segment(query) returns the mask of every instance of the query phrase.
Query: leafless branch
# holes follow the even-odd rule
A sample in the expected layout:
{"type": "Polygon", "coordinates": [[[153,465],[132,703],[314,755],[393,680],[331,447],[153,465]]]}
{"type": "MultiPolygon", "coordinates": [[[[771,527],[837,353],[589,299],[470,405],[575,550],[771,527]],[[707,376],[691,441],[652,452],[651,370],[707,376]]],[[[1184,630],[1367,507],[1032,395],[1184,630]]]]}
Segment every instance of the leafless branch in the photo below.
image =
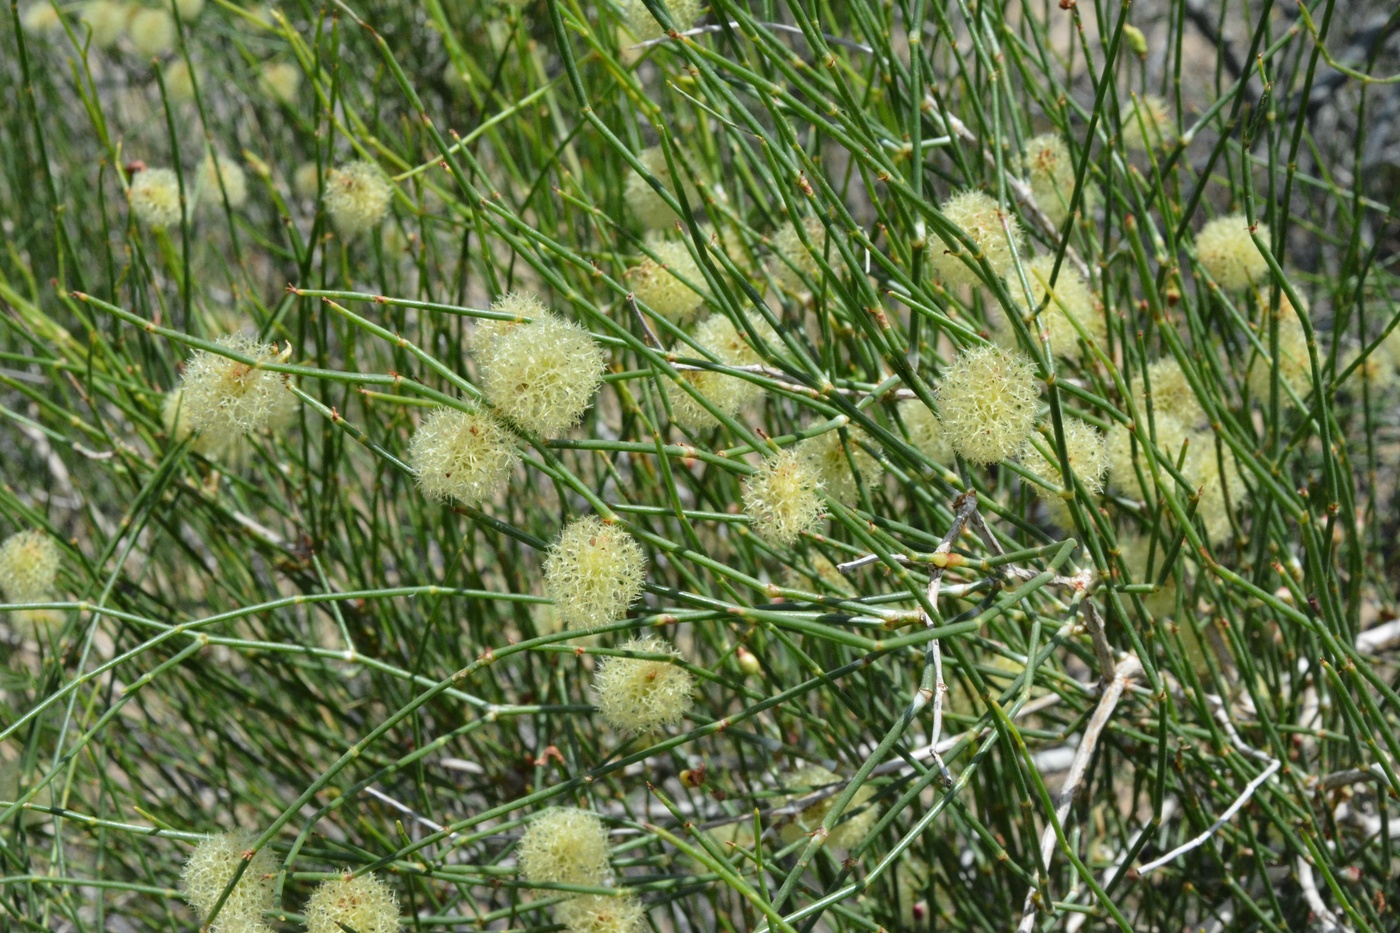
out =
{"type": "MultiPolygon", "coordinates": [[[[1118,704],[1129,680],[1141,672],[1141,664],[1136,656],[1129,656],[1116,666],[1112,680],[1105,689],[1086,727],[1067,776],[1057,797],[1054,822],[1047,822],[1040,839],[1042,863],[1049,863],[1056,842],[1055,823],[1063,827],[1074,799],[1079,790],[1102,734],[1118,704]]],[[[1036,890],[1033,886],[1027,891],[1021,920],[1017,928],[1018,933],[1029,933],[1034,927],[1036,916],[1036,890]]]]}
{"type": "Polygon", "coordinates": [[[664,349],[659,339],[642,313],[636,302],[634,294],[629,293],[625,300],[632,313],[643,331],[645,337],[650,345],[654,348],[660,350],[664,349]]]}
{"type": "MultiPolygon", "coordinates": [[[[952,544],[961,534],[968,521],[977,514],[978,498],[975,490],[968,490],[954,501],[955,514],[953,522],[933,553],[934,565],[926,591],[926,602],[936,613],[940,587],[946,567],[946,559],[951,550],[952,544]]],[[[935,682],[932,698],[921,696],[915,699],[915,711],[930,699],[933,705],[933,720],[929,747],[934,749],[933,757],[946,785],[952,783],[952,777],[945,763],[936,750],[943,724],[943,705],[947,689],[943,676],[941,649],[938,639],[933,639],[929,646],[929,662],[933,667],[935,682]]],[[[932,629],[936,624],[931,614],[925,609],[920,613],[926,628],[932,629]]]]}
{"type": "Polygon", "coordinates": [[[1318,787],[1324,790],[1331,790],[1365,781],[1385,782],[1387,777],[1379,764],[1366,769],[1348,769],[1323,776],[1318,779],[1318,787]]]}
{"type": "Polygon", "coordinates": [[[1278,760],[1270,759],[1269,764],[1262,773],[1248,783],[1241,794],[1221,815],[1209,828],[1191,840],[1155,860],[1142,865],[1138,869],[1139,874],[1145,874],[1169,863],[1185,853],[1201,846],[1233,817],[1248,801],[1259,787],[1263,785],[1282,765],[1278,760]]]}
{"type": "MultiPolygon", "coordinates": [[[[906,760],[923,761],[945,754],[962,743],[973,744],[986,738],[993,728],[989,725],[942,739],[937,743],[911,750],[899,758],[877,765],[870,773],[871,778],[895,774],[907,777],[916,771],[906,760]]],[[[765,819],[775,819],[796,814],[818,802],[845,789],[846,782],[837,782],[796,799],[761,811],[765,819]]],[[[1043,711],[1058,704],[1062,699],[1059,694],[1051,693],[1022,705],[1013,718],[1019,720],[1043,711]]],[[[1043,765],[1041,773],[1053,773],[1066,767],[1060,763],[1061,749],[1057,747],[1038,753],[1037,766],[1043,765]]],[[[752,819],[752,810],[736,816],[718,817],[699,824],[698,828],[709,829],[752,819]]],[[[675,805],[683,814],[693,812],[684,801],[676,801],[675,805]]],[[[859,749],[861,755],[874,752],[874,746],[859,749]]]]}
{"type": "MultiPolygon", "coordinates": [[[[1115,858],[1112,865],[1104,870],[1099,878],[1100,886],[1107,885],[1112,877],[1119,871],[1131,852],[1136,851],[1144,835],[1157,829],[1160,823],[1150,822],[1141,827],[1130,842],[1121,850],[1115,858]]],[[[1089,913],[1075,912],[1068,916],[1065,927],[1066,933],[1077,933],[1091,917],[1089,913]]],[[[1168,798],[1163,801],[1161,815],[1161,822],[1167,822],[1173,817],[1179,804],[1174,798],[1168,798]]],[[[1067,902],[1075,898],[1071,895],[1066,897],[1067,902]]]]}
{"type": "Polygon", "coordinates": [[[1092,600],[1086,598],[1082,601],[1081,612],[1099,664],[1102,683],[1106,684],[1113,678],[1115,667],[1114,656],[1096,607],[1092,600]]]}
{"type": "MultiPolygon", "coordinates": [[[[822,396],[822,392],[809,386],[787,381],[787,374],[775,368],[760,364],[742,365],[726,366],[726,370],[746,372],[764,376],[773,380],[781,389],[816,399],[822,396]]],[[[672,367],[678,371],[715,371],[713,367],[677,362],[672,362],[672,367]]],[[[834,393],[855,397],[866,395],[863,390],[832,386],[826,391],[834,393]]]]}
{"type": "Polygon", "coordinates": [[[1376,654],[1400,644],[1400,618],[1372,628],[1362,632],[1357,636],[1356,647],[1361,654],[1376,654]]]}
{"type": "MultiPolygon", "coordinates": [[[[436,833],[444,830],[443,826],[423,816],[407,805],[370,785],[364,788],[364,792],[407,816],[414,822],[436,833]]],[[[447,838],[453,838],[458,835],[454,832],[448,834],[447,838]]]]}
{"type": "Polygon", "coordinates": [[[1295,863],[1300,887],[1304,897],[1318,924],[1317,928],[1324,933],[1338,933],[1351,929],[1342,923],[1333,911],[1325,904],[1317,888],[1311,864],[1300,855],[1295,863]]]}

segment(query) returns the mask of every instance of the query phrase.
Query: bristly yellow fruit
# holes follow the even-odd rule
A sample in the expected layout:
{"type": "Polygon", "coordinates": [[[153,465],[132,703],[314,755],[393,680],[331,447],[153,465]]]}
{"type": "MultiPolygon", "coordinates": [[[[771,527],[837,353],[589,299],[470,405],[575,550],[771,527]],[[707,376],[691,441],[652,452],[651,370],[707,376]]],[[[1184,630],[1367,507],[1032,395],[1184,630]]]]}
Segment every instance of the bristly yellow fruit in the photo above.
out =
{"type": "Polygon", "coordinates": [[[566,884],[584,886],[601,886],[612,877],[607,832],[597,814],[575,808],[553,807],[545,810],[530,820],[517,848],[518,865],[526,880],[533,884],[566,884]]]}
{"type": "Polygon", "coordinates": [[[46,533],[36,528],[13,534],[0,543],[0,591],[8,602],[19,603],[42,602],[52,598],[60,562],[60,555],[56,542],[46,533]]]}
{"type": "MultiPolygon", "coordinates": [[[[1244,215],[1238,212],[1210,220],[1196,236],[1196,254],[1201,264],[1220,287],[1228,291],[1240,291],[1265,282],[1269,272],[1267,261],[1251,235],[1251,227],[1244,215]]],[[[1259,222],[1253,229],[1260,241],[1268,242],[1271,235],[1268,226],[1259,222]]]]}
{"type": "Polygon", "coordinates": [[[1107,323],[1093,293],[1078,272],[1067,262],[1062,262],[1053,289],[1048,287],[1056,258],[1050,254],[1043,254],[1030,261],[1024,268],[1026,279],[1030,287],[1030,305],[1025,304],[1025,294],[1018,276],[1008,275],[1007,287],[1011,295],[1016,298],[1023,312],[1028,313],[1037,308],[1043,308],[1031,324],[1032,335],[1039,337],[1038,331],[1044,331],[1048,336],[1052,351],[1061,358],[1077,362],[1083,356],[1080,330],[1101,349],[1106,349],[1107,323]]]}
{"type": "Polygon", "coordinates": [[[1067,219],[1071,200],[1074,192],[1075,170],[1068,148],[1063,139],[1053,134],[1043,134],[1033,138],[1026,143],[1026,169],[1033,196],[1037,204],[1052,224],[1058,227],[1067,219]]]}
{"type": "Polygon", "coordinates": [[[477,318],[469,335],[469,348],[476,353],[481,353],[498,337],[523,324],[546,316],[551,313],[540,298],[530,292],[518,291],[498,296],[491,304],[490,311],[513,315],[513,320],[477,318]]]}
{"type": "Polygon", "coordinates": [[[274,883],[277,871],[277,862],[271,849],[264,847],[254,855],[211,923],[210,916],[258,835],[248,831],[218,833],[201,841],[186,861],[181,876],[181,884],[186,900],[196,911],[211,933],[271,933],[272,928],[263,921],[264,912],[273,909],[274,883]]]}
{"type": "Polygon", "coordinates": [[[63,30],[63,24],[58,12],[52,3],[47,0],[36,0],[24,8],[20,14],[20,23],[25,32],[35,35],[61,35],[63,30]]]}
{"type": "Polygon", "coordinates": [[[174,170],[166,168],[154,168],[142,170],[132,177],[128,190],[128,199],[132,212],[141,222],[154,229],[162,229],[179,224],[182,216],[179,178],[174,170]]]}
{"type": "Polygon", "coordinates": [[[1164,483],[1173,483],[1167,468],[1177,464],[1187,435],[1180,419],[1164,411],[1154,413],[1149,423],[1147,412],[1140,410],[1140,418],[1135,424],[1135,431],[1130,431],[1126,425],[1116,424],[1108,431],[1107,448],[1109,467],[1108,476],[1112,485],[1126,494],[1136,497],[1142,493],[1137,472],[1139,468],[1150,485],[1153,474],[1145,445],[1151,438],[1155,427],[1155,451],[1159,453],[1158,473],[1164,483]]]}
{"type": "Polygon", "coordinates": [[[947,369],[938,388],[938,399],[947,438],[957,453],[973,464],[988,465],[1009,457],[1021,448],[1034,426],[1038,399],[1038,391],[1033,363],[1024,354],[992,346],[964,349],[947,369]]]}
{"type": "Polygon", "coordinates": [[[802,441],[795,448],[796,453],[819,480],[829,495],[844,504],[855,504],[859,498],[856,472],[861,481],[872,493],[883,476],[883,465],[864,448],[870,439],[860,429],[848,428],[844,442],[839,431],[834,429],[802,441]]]}
{"type": "Polygon", "coordinates": [[[336,167],[326,174],[323,201],[325,208],[337,231],[343,237],[350,238],[371,230],[382,221],[388,210],[392,195],[392,188],[378,167],[372,163],[360,161],[336,167]]]}
{"type": "Polygon", "coordinates": [[[258,77],[259,89],[267,96],[288,106],[294,105],[302,77],[302,72],[298,66],[288,62],[270,62],[263,64],[258,77]]]}
{"type": "MultiPolygon", "coordinates": [[[[866,784],[855,793],[842,814],[841,820],[831,829],[825,843],[838,848],[848,848],[861,842],[869,833],[879,816],[879,807],[869,803],[876,790],[866,784]]],[[[839,793],[833,793],[807,806],[789,823],[784,826],[781,833],[784,842],[790,843],[819,829],[829,813],[839,793]]],[[[789,786],[808,788],[794,795],[793,799],[800,799],[811,794],[815,790],[842,780],[836,774],[819,765],[809,764],[798,768],[789,779],[789,786]]]]}
{"type": "Polygon", "coordinates": [[[702,295],[694,289],[705,288],[706,281],[698,264],[691,255],[685,243],[676,241],[653,241],[650,246],[657,259],[648,257],[627,272],[634,298],[662,317],[676,323],[684,323],[694,317],[704,300],[702,295]]]}
{"type": "MultiPolygon", "coordinates": [[[[761,385],[742,378],[711,370],[685,370],[680,377],[692,386],[712,405],[726,416],[733,417],[745,405],[762,397],[764,391],[761,385]]],[[[704,350],[726,365],[736,367],[757,365],[762,359],[731,320],[723,314],[713,314],[695,327],[694,339],[704,350]]],[[[696,431],[717,426],[720,422],[715,415],[673,382],[667,385],[674,422],[689,430],[696,431]]],[[[760,333],[772,333],[764,324],[755,322],[760,333]]]]}
{"type": "Polygon", "coordinates": [[[982,280],[968,263],[983,257],[996,275],[1005,275],[1014,261],[1013,244],[1017,253],[1024,251],[1024,234],[1015,216],[1001,209],[996,200],[982,192],[970,189],[955,193],[939,205],[939,211],[971,240],[976,252],[970,255],[960,239],[939,235],[930,242],[929,263],[936,277],[951,286],[976,284],[982,280]]]}
{"type": "Polygon", "coordinates": [[[237,161],[229,157],[210,153],[201,164],[198,180],[198,188],[202,196],[200,200],[204,203],[222,207],[226,196],[228,206],[233,209],[242,208],[247,201],[248,193],[246,174],[237,161]]]}
{"type": "MultiPolygon", "coordinates": [[[[643,175],[635,170],[630,170],[625,183],[624,198],[633,217],[647,229],[661,229],[678,223],[679,216],[666,202],[643,175]]],[[[685,200],[693,213],[699,213],[704,207],[699,198],[699,192],[694,183],[684,172],[680,153],[676,152],[674,156],[677,160],[677,173],[673,175],[668,167],[664,151],[660,145],[648,148],[637,154],[638,161],[680,201],[680,192],[684,192],[685,200]]]]}
{"type": "Polygon", "coordinates": [[[204,71],[197,66],[193,71],[185,60],[180,59],[174,62],[165,70],[164,77],[165,88],[170,100],[179,103],[187,103],[195,98],[196,83],[203,89],[205,77],[204,71]]]}
{"type": "Polygon", "coordinates": [[[1164,99],[1156,95],[1134,96],[1124,104],[1120,116],[1123,144],[1131,151],[1144,152],[1161,146],[1173,133],[1170,112],[1164,99]]]}
{"type": "Polygon", "coordinates": [[[91,29],[93,45],[99,48],[109,48],[115,45],[126,28],[128,17],[124,4],[110,0],[94,0],[83,5],[80,15],[83,23],[91,29]]]}
{"type": "Polygon", "coordinates": [[[743,488],[744,507],[753,528],[762,537],[778,545],[790,545],[819,525],[824,508],[821,492],[822,484],[820,478],[794,450],[783,450],[765,460],[757,472],[747,479],[743,488]]]}
{"type": "Polygon", "coordinates": [[[941,421],[921,400],[914,398],[900,401],[897,406],[899,417],[905,428],[909,443],[936,464],[947,467],[954,463],[956,455],[941,421]]]}
{"type": "Polygon", "coordinates": [[[184,390],[178,386],[165,393],[162,403],[162,421],[170,441],[180,443],[193,436],[190,448],[193,452],[210,459],[223,461],[228,467],[237,468],[242,466],[251,450],[247,435],[239,432],[213,430],[196,433],[190,424],[184,401],[184,390]]]}
{"type": "Polygon", "coordinates": [[[437,409],[427,416],[412,437],[409,450],[409,460],[417,475],[419,487],[429,497],[438,501],[454,500],[474,507],[493,497],[505,487],[518,458],[514,435],[492,416],[482,411],[462,411],[445,407],[437,409]]]}
{"type": "Polygon", "coordinates": [[[836,276],[844,274],[845,265],[840,253],[831,239],[826,228],[818,217],[807,216],[801,223],[811,249],[804,243],[793,221],[786,223],[774,233],[772,239],[774,256],[772,263],[773,274],[784,287],[793,293],[806,290],[809,284],[821,286],[823,273],[817,257],[821,256],[836,276]]]}
{"type": "Polygon", "coordinates": [[[397,897],[387,883],[372,873],[352,877],[347,871],[344,877],[323,882],[314,889],[304,911],[308,933],[342,933],[349,928],[359,933],[397,933],[401,927],[397,897]]]}
{"type": "MultiPolygon", "coordinates": [[[[1109,466],[1109,452],[1104,436],[1093,426],[1077,418],[1066,418],[1062,421],[1066,452],[1070,468],[1081,485],[1090,493],[1102,492],[1104,478],[1109,466]]],[[[1070,488],[1062,475],[1054,448],[1054,438],[1047,425],[1047,433],[1043,443],[1049,452],[1051,460],[1028,438],[1021,454],[1021,461],[1025,468],[1054,487],[1070,488]]],[[[1043,498],[1055,497],[1057,490],[1036,484],[1036,493],[1043,498]]]]}
{"type": "Polygon", "coordinates": [[[646,558],[641,546],[622,528],[606,524],[595,516],[587,516],[570,523],[550,550],[544,564],[544,586],[566,628],[583,631],[591,631],[623,618],[631,605],[641,598],[645,585],[646,558]]]}
{"type": "Polygon", "coordinates": [[[264,363],[284,362],[287,357],[272,344],[262,344],[252,337],[237,333],[217,339],[218,345],[254,361],[250,363],[198,349],[187,362],[179,388],[181,395],[180,410],[184,422],[191,431],[246,435],[265,429],[284,427],[296,410],[297,398],[289,389],[288,375],[263,368],[264,363]]]}
{"type": "Polygon", "coordinates": [[[1185,428],[1193,428],[1207,420],[1204,410],[1182,367],[1174,357],[1164,357],[1149,364],[1146,371],[1146,382],[1140,377],[1134,377],[1129,384],[1139,419],[1147,418],[1149,389],[1153,414],[1166,414],[1178,419],[1185,428]]]}
{"type": "Polygon", "coordinates": [[[645,917],[645,911],[639,899],[630,892],[613,896],[605,895],[581,895],[562,902],[555,909],[555,917],[571,933],[637,933],[642,929],[645,917]]]}
{"type": "MultiPolygon", "coordinates": [[[[1067,458],[1074,476],[1089,494],[1097,494],[1103,490],[1104,478],[1110,463],[1108,447],[1105,438],[1097,429],[1080,419],[1066,418],[1062,421],[1067,458]]],[[[1073,491],[1070,482],[1061,473],[1052,433],[1047,425],[1046,435],[1042,440],[1046,454],[1035,444],[1033,434],[1025,443],[1020,458],[1025,468],[1049,485],[1031,483],[1038,497],[1044,500],[1051,517],[1059,526],[1068,527],[1073,523],[1065,495],[1073,491]]]]}
{"type": "MultiPolygon", "coordinates": [[[[1269,329],[1271,320],[1277,320],[1277,350],[1279,379],[1282,385],[1290,387],[1301,399],[1306,400],[1312,388],[1312,369],[1306,334],[1298,312],[1293,307],[1286,294],[1281,294],[1277,315],[1271,319],[1268,312],[1264,312],[1258,336],[1266,352],[1270,352],[1272,336],[1269,329]]],[[[1246,371],[1246,380],[1251,393],[1260,404],[1267,404],[1271,394],[1273,374],[1272,357],[1255,353],[1246,371]]],[[[1281,400],[1284,405],[1291,405],[1291,398],[1286,391],[1281,391],[1281,400]]],[[[1301,313],[1309,313],[1305,301],[1301,313]]]]}
{"type": "MultiPolygon", "coordinates": [[[[593,688],[596,704],[604,722],[614,730],[628,735],[642,733],[679,723],[693,704],[694,678],[686,669],[668,661],[616,656],[608,656],[601,661],[595,674],[593,688]]],[[[645,635],[619,646],[625,651],[681,658],[680,652],[657,635],[645,635]]]]}
{"type": "MultiPolygon", "coordinates": [[[[640,43],[661,38],[666,34],[661,25],[642,0],[620,0],[621,11],[628,28],[640,43]]],[[[701,0],[661,0],[661,4],[666,8],[670,15],[674,28],[678,31],[683,32],[690,29],[699,18],[702,8],[701,0]]]]}
{"type": "Polygon", "coordinates": [[[1197,508],[1197,515],[1201,522],[1208,540],[1215,545],[1226,540],[1233,530],[1231,515],[1242,505],[1247,492],[1233,455],[1228,447],[1218,452],[1215,432],[1208,427],[1193,433],[1182,472],[1192,487],[1200,489],[1201,498],[1197,508]]]}
{"type": "Polygon", "coordinates": [[[607,354],[584,327],[546,312],[529,323],[514,326],[489,341],[476,353],[481,367],[483,389],[499,413],[524,430],[546,438],[558,436],[579,423],[597,391],[607,365],[607,354]]]}
{"type": "Polygon", "coordinates": [[[177,27],[173,16],[167,9],[155,8],[144,8],[135,14],[128,23],[128,35],[137,52],[145,58],[164,56],[174,49],[177,36],[177,27]]]}

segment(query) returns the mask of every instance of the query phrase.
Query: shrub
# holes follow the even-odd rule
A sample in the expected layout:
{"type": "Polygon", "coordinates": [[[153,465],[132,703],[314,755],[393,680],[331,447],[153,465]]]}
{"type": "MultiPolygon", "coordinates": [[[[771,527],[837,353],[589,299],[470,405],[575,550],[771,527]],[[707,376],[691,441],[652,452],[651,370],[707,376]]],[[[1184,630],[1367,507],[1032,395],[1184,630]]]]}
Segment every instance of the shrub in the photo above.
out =
{"type": "Polygon", "coordinates": [[[0,926],[162,933],[208,922],[180,896],[180,871],[203,826],[275,826],[277,874],[253,930],[378,924],[330,910],[377,874],[402,901],[382,922],[407,928],[620,933],[720,930],[1394,929],[1400,698],[1400,443],[1400,239],[1395,221],[1395,38],[1371,2],[1288,6],[1161,0],[1125,4],[474,0],[348,3],[24,0],[0,24],[0,87],[12,102],[0,164],[0,538],[34,529],[62,562],[0,561],[3,607],[0,620],[0,777],[21,772],[48,796],[0,803],[0,926]],[[553,807],[595,814],[594,867],[572,881],[529,878],[524,839],[553,807]]]}

